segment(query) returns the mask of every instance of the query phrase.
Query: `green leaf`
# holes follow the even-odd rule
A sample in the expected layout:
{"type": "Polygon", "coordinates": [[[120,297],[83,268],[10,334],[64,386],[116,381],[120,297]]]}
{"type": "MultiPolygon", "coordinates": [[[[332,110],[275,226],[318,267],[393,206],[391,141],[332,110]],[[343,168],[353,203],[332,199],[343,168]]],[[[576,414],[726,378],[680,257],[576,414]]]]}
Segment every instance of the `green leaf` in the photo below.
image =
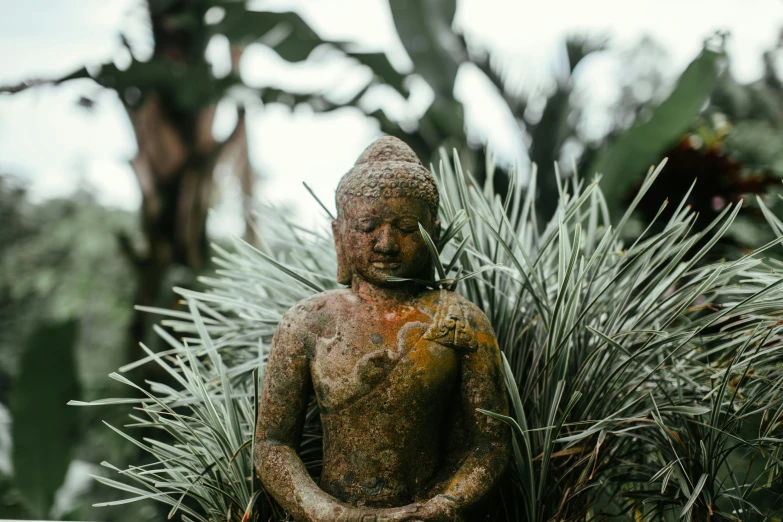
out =
{"type": "Polygon", "coordinates": [[[78,413],[66,404],[68,400],[78,398],[79,388],[73,352],[78,330],[76,320],[57,323],[42,322],[37,326],[27,341],[18,378],[15,382],[11,402],[13,455],[15,482],[31,512],[39,519],[47,518],[57,490],[63,482],[71,460],[72,451],[77,440],[78,413]]]}
{"type": "Polygon", "coordinates": [[[404,84],[407,75],[401,73],[390,63],[386,54],[382,52],[352,52],[346,51],[346,54],[357,60],[362,64],[368,66],[372,71],[374,75],[388,85],[392,87],[404,96],[407,96],[408,90],[404,84]]]}
{"type": "MultiPolygon", "coordinates": [[[[137,88],[142,95],[154,92],[161,96],[165,102],[183,110],[192,112],[218,101],[224,87],[234,82],[231,77],[221,80],[215,79],[211,72],[211,66],[204,62],[185,64],[174,62],[166,57],[156,56],[146,62],[135,61],[126,69],[120,69],[113,64],[105,64],[93,79],[104,86],[115,90],[124,97],[130,88],[137,88]]],[[[135,107],[143,98],[136,101],[123,98],[124,102],[135,107]]]]}
{"type": "Polygon", "coordinates": [[[227,10],[224,18],[214,26],[214,32],[225,35],[232,44],[241,46],[264,39],[283,59],[294,62],[301,61],[307,58],[313,49],[324,42],[297,13],[288,12],[255,11],[247,9],[244,2],[220,4],[227,10]]]}
{"type": "Polygon", "coordinates": [[[679,79],[675,88],[668,98],[655,108],[648,120],[638,123],[601,151],[587,171],[591,175],[597,172],[602,174],[601,185],[606,199],[610,206],[616,206],[635,183],[644,176],[649,166],[657,162],[662,154],[679,140],[687,131],[715,85],[724,53],[706,49],[688,66],[679,79]]]}
{"type": "Polygon", "coordinates": [[[433,263],[438,273],[440,279],[445,279],[445,270],[440,259],[438,250],[436,245],[423,226],[419,222],[418,224],[419,230],[424,240],[431,257],[433,263]]]}
{"type": "Polygon", "coordinates": [[[680,515],[680,518],[684,517],[690,510],[697,499],[699,494],[703,488],[705,484],[709,474],[702,474],[691,495],[687,503],[684,507],[680,515]]]}
{"type": "Polygon", "coordinates": [[[436,99],[453,99],[453,88],[459,65],[467,59],[463,46],[451,27],[456,10],[456,0],[438,0],[427,2],[416,2],[404,0],[389,0],[396,29],[407,52],[414,64],[415,70],[428,82],[435,92],[436,99]]]}

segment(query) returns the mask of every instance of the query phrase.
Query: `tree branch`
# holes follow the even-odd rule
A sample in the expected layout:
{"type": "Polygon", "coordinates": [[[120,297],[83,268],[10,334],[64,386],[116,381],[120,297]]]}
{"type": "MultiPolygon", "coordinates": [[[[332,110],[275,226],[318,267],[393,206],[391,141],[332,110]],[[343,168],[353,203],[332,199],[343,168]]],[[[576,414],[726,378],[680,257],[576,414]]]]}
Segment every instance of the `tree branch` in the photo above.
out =
{"type": "Polygon", "coordinates": [[[58,85],[70,80],[82,78],[92,78],[85,68],[81,68],[68,75],[61,78],[51,79],[35,79],[27,80],[18,84],[7,86],[0,86],[0,93],[15,94],[31,88],[46,85],[58,85]]]}
{"type": "Polygon", "coordinates": [[[0,93],[7,94],[15,94],[31,88],[46,85],[55,85],[59,83],[55,80],[27,80],[27,81],[20,83],[16,85],[4,86],[0,86],[0,93]]]}

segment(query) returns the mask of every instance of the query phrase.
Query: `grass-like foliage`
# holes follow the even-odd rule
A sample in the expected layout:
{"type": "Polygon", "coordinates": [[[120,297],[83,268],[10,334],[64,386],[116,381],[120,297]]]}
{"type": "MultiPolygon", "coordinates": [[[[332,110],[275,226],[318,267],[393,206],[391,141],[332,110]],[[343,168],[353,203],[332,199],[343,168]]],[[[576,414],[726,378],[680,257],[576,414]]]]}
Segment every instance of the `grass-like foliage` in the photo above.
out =
{"type": "MultiPolygon", "coordinates": [[[[614,228],[599,186],[574,177],[560,185],[560,201],[554,218],[546,225],[536,223],[535,178],[526,190],[513,182],[505,199],[493,194],[491,179],[482,189],[445,157],[440,167],[442,241],[430,249],[437,254],[437,284],[454,288],[482,307],[494,326],[503,355],[512,416],[500,418],[509,424],[514,446],[512,471],[502,489],[502,518],[512,521],[585,520],[775,520],[783,510],[783,422],[783,265],[770,255],[781,250],[780,239],[738,259],[717,261],[708,255],[737,215],[738,207],[729,207],[708,227],[694,232],[695,215],[681,203],[671,218],[624,244],[623,229],[635,207],[660,170],[651,171],[632,205],[614,228]]],[[[129,501],[150,498],[169,504],[185,520],[273,520],[283,518],[260,488],[252,468],[253,438],[258,392],[270,339],[282,314],[298,300],[335,285],[336,259],[326,220],[322,231],[307,231],[289,222],[283,213],[264,212],[265,242],[259,249],[237,240],[233,252],[216,247],[217,275],[203,279],[211,289],[203,293],[176,289],[188,304],[188,312],[157,310],[176,334],[155,328],[171,348],[133,364],[160,364],[176,385],[132,383],[118,373],[111,376],[144,393],[144,399],[109,399],[99,403],[134,404],[133,424],[113,429],[153,456],[154,463],[118,471],[117,480],[96,476],[99,481],[130,493],[129,501]],[[166,432],[159,440],[132,438],[137,428],[166,432]]],[[[303,458],[317,475],[321,453],[316,410],[313,406],[302,451],[303,458]]]]}

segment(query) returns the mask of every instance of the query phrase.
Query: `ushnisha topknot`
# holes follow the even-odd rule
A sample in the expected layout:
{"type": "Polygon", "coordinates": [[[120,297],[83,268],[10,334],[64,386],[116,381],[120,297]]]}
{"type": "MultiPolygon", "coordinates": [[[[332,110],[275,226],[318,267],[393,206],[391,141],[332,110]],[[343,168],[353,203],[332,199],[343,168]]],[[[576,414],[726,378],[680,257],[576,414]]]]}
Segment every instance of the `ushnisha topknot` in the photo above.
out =
{"type": "Polygon", "coordinates": [[[383,136],[374,142],[360,155],[353,168],[343,176],[338,185],[336,193],[336,204],[339,215],[348,198],[355,197],[378,198],[411,197],[426,202],[434,218],[438,217],[439,196],[434,179],[428,170],[424,167],[411,148],[401,140],[392,136],[383,136]]]}

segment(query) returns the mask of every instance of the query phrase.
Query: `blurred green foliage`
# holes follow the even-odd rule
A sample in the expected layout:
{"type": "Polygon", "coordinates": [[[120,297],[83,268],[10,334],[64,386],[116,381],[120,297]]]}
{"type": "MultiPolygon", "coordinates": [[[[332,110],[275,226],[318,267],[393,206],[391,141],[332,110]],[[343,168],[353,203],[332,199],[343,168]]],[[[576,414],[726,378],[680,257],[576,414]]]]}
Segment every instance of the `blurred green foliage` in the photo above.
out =
{"type": "MultiPolygon", "coordinates": [[[[616,207],[638,180],[632,175],[644,172],[658,162],[661,154],[670,145],[678,142],[689,129],[715,84],[721,63],[725,58],[725,54],[705,48],[702,52],[683,72],[676,86],[669,97],[652,110],[648,118],[638,123],[623,133],[612,143],[601,150],[596,158],[585,171],[589,174],[598,173],[602,174],[601,185],[608,201],[616,207]]],[[[671,198],[676,198],[677,194],[671,194],[671,198]]]]}
{"type": "MultiPolygon", "coordinates": [[[[725,63],[722,36],[706,41],[704,49],[685,70],[668,96],[660,101],[660,90],[664,87],[648,56],[657,54],[658,48],[649,39],[642,39],[632,54],[640,55],[641,65],[629,63],[621,98],[606,134],[597,139],[580,129],[581,101],[575,90],[575,71],[585,59],[606,49],[606,39],[572,36],[564,44],[566,70],[555,77],[554,87],[542,92],[532,92],[512,79],[509,69],[517,65],[494,55],[491,50],[472,44],[453,25],[457,5],[456,0],[439,0],[431,2],[413,2],[409,0],[390,0],[396,30],[414,65],[411,74],[421,75],[435,93],[434,102],[413,126],[389,120],[379,110],[371,115],[378,119],[384,132],[399,137],[411,145],[423,160],[438,164],[438,147],[457,148],[466,168],[480,182],[484,181],[486,158],[483,149],[467,146],[466,125],[462,105],[455,97],[454,88],[459,68],[467,63],[481,70],[497,89],[498,97],[525,137],[524,152],[537,167],[537,189],[539,220],[547,220],[556,208],[559,195],[554,163],[566,160],[563,178],[572,175],[570,160],[587,177],[599,171],[604,177],[602,184],[609,207],[617,211],[623,206],[625,196],[655,162],[686,133],[706,102],[725,63]],[[650,93],[639,93],[633,86],[642,84],[650,93]],[[567,146],[580,151],[571,158],[567,146]],[[529,110],[534,105],[542,105],[536,110],[529,110]]],[[[492,183],[502,196],[508,190],[508,176],[499,171],[492,183]]]]}
{"type": "Polygon", "coordinates": [[[56,323],[41,322],[37,324],[28,340],[14,388],[11,402],[14,482],[21,493],[30,512],[40,519],[48,518],[56,492],[62,484],[69,466],[74,448],[78,441],[78,417],[67,407],[65,397],[79,397],[79,384],[77,378],[74,351],[78,330],[78,322],[73,320],[56,323]]]}
{"type": "MultiPolygon", "coordinates": [[[[0,290],[0,404],[10,407],[13,460],[10,455],[0,456],[13,461],[12,474],[0,472],[0,518],[45,518],[50,511],[54,491],[61,486],[69,463],[74,459],[84,463],[116,458],[125,461],[132,452],[130,447],[100,428],[100,419],[113,417],[110,412],[96,411],[85,415],[64,405],[81,389],[81,396],[95,398],[112,394],[117,389],[105,376],[125,362],[123,345],[132,310],[130,306],[133,287],[129,266],[121,254],[116,235],[119,231],[133,231],[135,217],[127,212],[105,208],[94,201],[89,194],[81,192],[70,198],[33,203],[27,195],[23,184],[11,176],[0,176],[0,290]],[[46,466],[37,465],[41,459],[47,459],[46,466]],[[52,325],[70,325],[59,330],[52,325]]],[[[90,520],[90,498],[69,498],[66,494],[60,506],[78,519],[90,520]]],[[[87,466],[80,466],[81,473],[73,476],[74,482],[84,482],[87,466]]],[[[139,508],[128,512],[138,515],[139,508]]],[[[10,450],[0,445],[0,451],[10,450]]]]}
{"type": "MultiPolygon", "coordinates": [[[[116,347],[123,342],[125,332],[117,329],[129,320],[131,312],[128,306],[132,290],[129,267],[120,252],[116,237],[117,232],[134,230],[134,217],[126,212],[102,207],[87,193],[79,193],[70,199],[51,200],[36,204],[30,201],[20,183],[8,177],[0,176],[0,212],[4,225],[0,230],[0,244],[3,254],[0,260],[0,372],[4,373],[2,382],[9,382],[17,372],[22,350],[19,340],[29,336],[39,318],[46,317],[56,320],[77,319],[90,327],[81,328],[78,340],[80,348],[76,356],[79,375],[87,395],[100,395],[105,384],[104,375],[123,360],[116,347]]],[[[8,390],[0,391],[0,402],[6,402],[8,390]]]]}
{"type": "Polygon", "coordinates": [[[764,174],[783,179],[783,71],[780,64],[783,64],[783,30],[781,30],[780,37],[776,45],[761,55],[764,67],[764,74],[759,80],[746,84],[741,84],[728,72],[720,78],[710,99],[710,103],[704,112],[704,119],[709,118],[723,130],[725,135],[723,146],[726,155],[742,164],[746,174],[764,174]]]}
{"type": "MultiPolygon", "coordinates": [[[[706,227],[728,204],[742,204],[743,208],[715,253],[723,255],[738,248],[747,251],[771,241],[775,236],[765,222],[757,197],[775,214],[782,215],[783,174],[783,89],[777,64],[783,53],[782,40],[760,56],[764,67],[762,78],[748,84],[740,84],[725,65],[704,107],[690,119],[687,130],[660,155],[668,157],[669,162],[661,174],[659,186],[653,187],[639,206],[639,215],[648,221],[658,212],[663,199],[677,200],[688,193],[687,204],[700,214],[695,229],[706,227]]],[[[661,221],[666,221],[672,208],[661,213],[661,221]]],[[[626,204],[634,194],[633,190],[624,196],[626,204]]]]}

